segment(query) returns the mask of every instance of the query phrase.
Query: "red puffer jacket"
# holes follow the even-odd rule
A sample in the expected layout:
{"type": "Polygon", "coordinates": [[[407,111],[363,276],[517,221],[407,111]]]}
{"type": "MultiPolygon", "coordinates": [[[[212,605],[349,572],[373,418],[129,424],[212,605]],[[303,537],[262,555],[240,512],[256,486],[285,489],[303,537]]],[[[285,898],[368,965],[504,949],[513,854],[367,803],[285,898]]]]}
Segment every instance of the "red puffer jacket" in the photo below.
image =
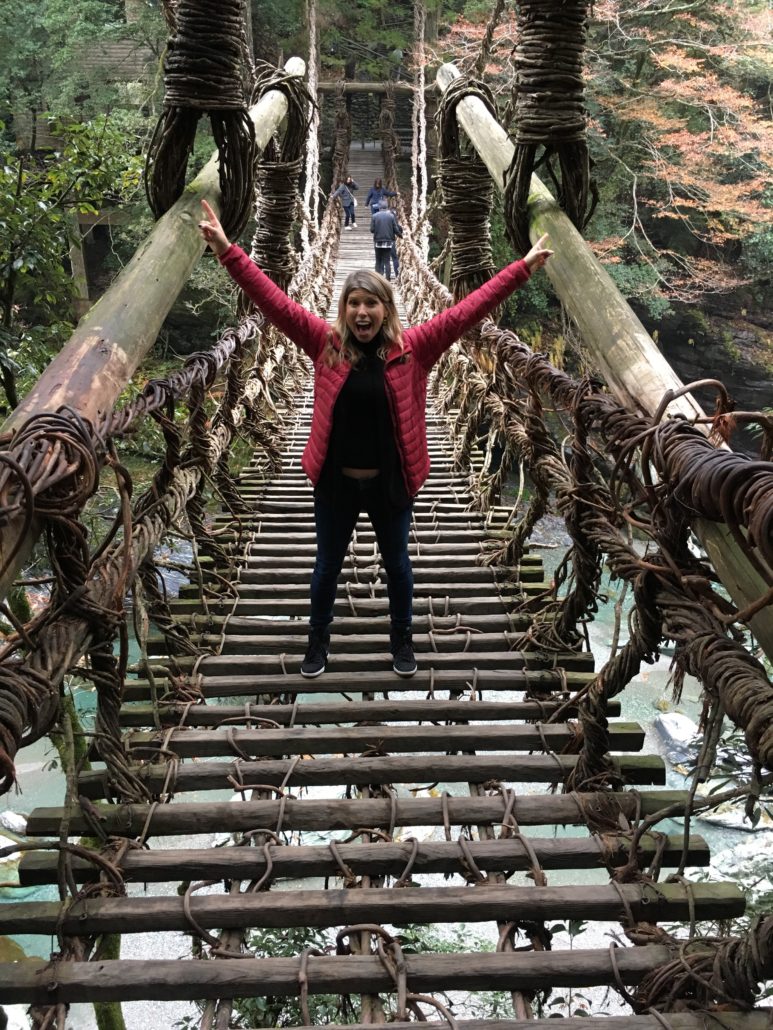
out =
{"type": "MultiPolygon", "coordinates": [[[[398,451],[409,496],[415,496],[428,476],[430,463],[427,446],[425,417],[427,376],[432,367],[446,349],[529,278],[530,272],[523,260],[511,264],[461,301],[422,324],[404,331],[402,352],[397,345],[388,353],[384,370],[386,392],[393,420],[398,451]]],[[[219,259],[235,281],[268,319],[306,353],[315,365],[315,393],[310,436],[303,455],[302,466],[314,485],[318,482],[326,456],[332,429],[334,405],[352,367],[345,363],[329,366],[321,359],[329,339],[335,347],[339,342],[328,323],[292,300],[268,278],[238,246],[232,245],[219,259]]]]}

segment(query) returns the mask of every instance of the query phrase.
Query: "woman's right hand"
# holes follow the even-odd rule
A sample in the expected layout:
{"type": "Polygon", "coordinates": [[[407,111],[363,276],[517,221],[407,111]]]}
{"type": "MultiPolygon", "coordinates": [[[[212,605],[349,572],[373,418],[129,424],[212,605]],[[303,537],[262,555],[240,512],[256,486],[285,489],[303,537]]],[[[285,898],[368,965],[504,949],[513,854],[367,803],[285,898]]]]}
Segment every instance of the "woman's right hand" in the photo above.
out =
{"type": "Polygon", "coordinates": [[[527,253],[523,259],[530,271],[533,272],[543,267],[548,259],[554,252],[545,246],[549,236],[545,233],[527,253]]]}
{"type": "Polygon", "coordinates": [[[231,245],[224,232],[221,224],[216,214],[207,201],[202,199],[201,204],[205,218],[197,224],[200,234],[210,248],[219,258],[231,245]]]}

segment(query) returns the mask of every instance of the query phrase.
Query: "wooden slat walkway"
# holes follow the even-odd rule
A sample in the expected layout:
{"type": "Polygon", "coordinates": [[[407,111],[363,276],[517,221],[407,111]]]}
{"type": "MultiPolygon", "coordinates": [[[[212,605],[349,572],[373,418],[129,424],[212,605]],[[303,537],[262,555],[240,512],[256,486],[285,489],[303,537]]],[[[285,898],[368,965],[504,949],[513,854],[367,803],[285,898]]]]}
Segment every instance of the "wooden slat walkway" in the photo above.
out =
{"type": "MultiPolygon", "coordinates": [[[[250,995],[297,996],[302,980],[310,993],[361,993],[364,1025],[380,1021],[374,995],[397,987],[360,924],[450,924],[489,921],[494,940],[515,922],[527,943],[546,920],[594,921],[724,919],[743,913],[744,899],[730,884],[610,884],[606,870],[627,863],[631,834],[588,835],[587,820],[616,805],[622,825],[687,800],[683,792],[650,789],[666,782],[661,758],[640,753],[645,736],[637,723],[612,722],[613,762],[625,782],[645,789],[600,795],[551,793],[577,761],[572,749],[576,708],[549,694],[579,689],[593,677],[592,655],[536,653],[526,645],[529,602],[536,606],[547,582],[539,555],[528,553],[518,568],[493,571],[479,563],[485,541],[500,532],[504,512],[485,521],[471,509],[468,482],[452,466],[447,423],[435,412],[427,417],[433,472],[416,506],[412,545],[416,582],[415,641],[420,672],[410,681],[394,676],[388,654],[388,610],[384,580],[370,527],[360,523],[339,586],[329,669],[319,680],[305,681],[297,672],[305,646],[309,580],[314,553],[312,495],[298,464],[312,409],[308,394],[300,404],[280,475],[267,476],[258,456],[240,481],[255,511],[247,520],[251,537],[232,598],[210,603],[207,617],[194,586],[183,588],[172,609],[220,653],[201,659],[177,658],[177,669],[198,674],[205,704],[190,706],[169,693],[154,708],[150,680],[141,675],[127,682],[121,716],[133,770],[161,803],[115,805],[106,772],[98,768],[79,777],[82,808],[70,816],[69,836],[94,833],[147,840],[150,849],[128,851],[121,864],[125,881],[147,884],[147,897],[93,897],[71,904],[31,902],[0,906],[0,933],[73,934],[175,930],[225,934],[226,951],[238,950],[242,932],[257,927],[357,927],[349,954],[261,959],[174,960],[149,950],[146,960],[0,965],[0,1001],[45,1003],[124,999],[221,999],[250,995]],[[225,891],[183,898],[156,893],[153,885],[222,880],[225,891]],[[234,847],[185,845],[192,834],[231,834],[234,847]],[[547,886],[541,876],[561,870],[562,886],[547,886]],[[206,795],[213,790],[233,792],[230,802],[206,795]]],[[[671,957],[664,946],[571,948],[555,938],[552,949],[406,956],[406,984],[410,991],[505,990],[512,994],[517,1013],[526,1012],[533,990],[636,983],[671,957]]],[[[343,234],[337,276],[373,261],[367,214],[361,205],[358,230],[343,234]]],[[[639,863],[680,864],[683,837],[646,835],[639,842],[639,863]]],[[[55,852],[25,854],[19,872],[26,885],[58,882],[55,852]]],[[[55,806],[31,813],[29,834],[57,838],[64,812],[55,806]]],[[[372,152],[353,151],[362,195],[379,171],[372,152]]],[[[150,641],[151,666],[162,688],[171,664],[160,640],[150,641]]],[[[692,835],[687,843],[688,866],[706,865],[710,856],[704,839],[692,835]]],[[[74,883],[95,882],[100,871],[76,855],[70,866],[74,883]]],[[[702,1020],[687,1013],[668,1015],[673,1030],[698,1030],[702,1020]]],[[[653,1018],[630,1016],[624,1030],[662,1030],[653,1018]]],[[[761,1030],[761,1016],[733,1016],[733,1026],[761,1030]]],[[[493,1030],[494,1021],[461,1020],[465,1030],[493,1030]]],[[[527,1020],[495,1021],[502,1030],[525,1030],[527,1020]]],[[[623,1030],[622,1019],[605,1019],[606,1030],[623,1030]]]]}

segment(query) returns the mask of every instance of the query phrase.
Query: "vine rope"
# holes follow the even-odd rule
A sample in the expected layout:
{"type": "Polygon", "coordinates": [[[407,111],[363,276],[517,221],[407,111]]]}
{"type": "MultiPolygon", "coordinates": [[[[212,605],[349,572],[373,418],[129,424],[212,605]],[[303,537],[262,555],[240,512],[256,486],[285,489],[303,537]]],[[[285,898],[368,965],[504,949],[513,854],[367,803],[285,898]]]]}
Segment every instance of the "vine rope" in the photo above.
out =
{"type": "Polygon", "coordinates": [[[183,193],[188,164],[201,114],[208,113],[219,156],[219,180],[223,203],[221,220],[226,233],[231,239],[239,236],[249,216],[252,193],[253,168],[256,154],[254,127],[245,104],[246,53],[244,20],[246,0],[223,0],[215,6],[205,0],[179,0],[174,11],[174,32],[168,41],[164,64],[165,93],[164,106],[149,147],[146,161],[145,182],[148,201],[156,218],[164,214],[183,193]]]}
{"type": "Polygon", "coordinates": [[[595,206],[595,195],[590,176],[590,162],[585,136],[585,116],[583,70],[582,66],[587,27],[588,0],[565,0],[558,6],[551,0],[519,0],[517,7],[517,30],[514,120],[514,153],[505,186],[505,207],[509,232],[515,249],[525,253],[529,248],[527,205],[532,173],[542,166],[555,187],[559,203],[579,231],[586,224],[595,206]]]}

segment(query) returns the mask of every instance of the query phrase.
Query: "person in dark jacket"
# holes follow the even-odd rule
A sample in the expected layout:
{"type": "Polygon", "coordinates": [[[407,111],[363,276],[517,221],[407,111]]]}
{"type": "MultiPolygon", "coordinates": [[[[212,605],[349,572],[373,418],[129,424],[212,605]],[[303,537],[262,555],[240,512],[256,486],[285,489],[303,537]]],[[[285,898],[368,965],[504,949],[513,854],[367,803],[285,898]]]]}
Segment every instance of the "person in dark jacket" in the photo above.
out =
{"type": "Polygon", "coordinates": [[[381,199],[397,197],[397,193],[388,189],[383,186],[383,182],[381,178],[376,178],[366,197],[365,205],[370,206],[372,215],[378,211],[381,199]]]}
{"type": "Polygon", "coordinates": [[[427,477],[430,468],[425,417],[427,380],[430,370],[445,350],[541,268],[551,255],[544,235],[520,261],[515,261],[469,295],[422,324],[404,330],[400,324],[391,285],[377,272],[363,269],[350,273],[344,282],[333,327],[291,299],[241,249],[229,242],[212,208],[203,200],[204,221],[199,222],[199,231],[229,273],[267,319],[307,354],[314,364],[314,403],[310,436],[303,454],[302,466],[313,486],[317,552],[311,582],[309,642],[300,672],[311,679],[326,670],[337,582],[360,511],[366,510],[373,526],[387,577],[392,667],[399,676],[412,676],[417,669],[411,636],[413,576],[408,547],[413,501],[427,477]]]}
{"type": "Polygon", "coordinates": [[[340,183],[338,187],[331,195],[331,199],[340,198],[345,214],[345,219],[344,228],[350,230],[356,227],[356,199],[354,196],[354,191],[358,190],[358,186],[351,176],[348,176],[344,182],[340,183]]]}
{"type": "Polygon", "coordinates": [[[374,238],[375,260],[375,270],[389,280],[391,279],[390,261],[397,236],[402,236],[402,228],[399,224],[395,215],[388,207],[388,202],[384,197],[379,203],[379,210],[372,216],[370,230],[374,238]]]}

